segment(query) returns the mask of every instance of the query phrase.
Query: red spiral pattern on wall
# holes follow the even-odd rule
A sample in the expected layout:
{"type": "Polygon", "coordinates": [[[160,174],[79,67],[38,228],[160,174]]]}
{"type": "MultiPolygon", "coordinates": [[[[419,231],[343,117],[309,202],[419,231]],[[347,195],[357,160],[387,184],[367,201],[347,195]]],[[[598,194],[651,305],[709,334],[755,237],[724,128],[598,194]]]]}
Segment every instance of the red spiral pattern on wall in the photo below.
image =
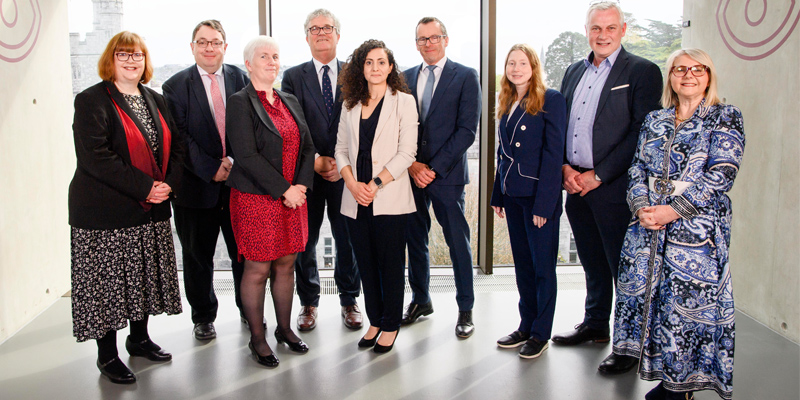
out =
{"type": "Polygon", "coordinates": [[[0,19],[3,23],[0,26],[0,60],[12,63],[21,61],[29,55],[35,46],[38,39],[41,26],[41,11],[38,0],[28,0],[23,7],[19,7],[16,0],[0,0],[0,19]]]}
{"type": "Polygon", "coordinates": [[[720,0],[716,12],[716,18],[719,33],[728,49],[739,58],[746,60],[759,60],[767,57],[779,49],[793,33],[800,20],[800,7],[795,0],[785,0],[778,6],[768,7],[768,0],[720,0]],[[779,7],[786,6],[785,15],[779,7]],[[746,21],[746,25],[737,23],[742,19],[746,21]],[[779,11],[772,11],[775,7],[779,11]],[[729,18],[733,25],[729,23],[729,18]]]}

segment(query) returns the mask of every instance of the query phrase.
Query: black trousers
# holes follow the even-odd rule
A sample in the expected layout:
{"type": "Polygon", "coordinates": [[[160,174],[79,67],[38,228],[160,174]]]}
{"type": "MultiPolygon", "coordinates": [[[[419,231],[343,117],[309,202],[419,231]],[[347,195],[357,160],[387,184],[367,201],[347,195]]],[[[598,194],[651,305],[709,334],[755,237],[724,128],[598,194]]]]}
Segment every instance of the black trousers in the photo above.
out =
{"type": "Polygon", "coordinates": [[[223,187],[218,203],[214,208],[206,209],[197,209],[173,205],[176,230],[182,247],[185,293],[192,310],[192,322],[197,323],[213,322],[216,318],[218,307],[218,301],[213,288],[214,257],[218,236],[221,230],[226,244],[228,254],[231,259],[236,305],[241,311],[240,286],[244,267],[242,262],[238,262],[238,253],[231,225],[229,205],[230,191],[229,187],[223,187]]]}
{"type": "Polygon", "coordinates": [[[402,315],[405,280],[404,276],[407,215],[385,215],[373,216],[371,207],[359,207],[357,219],[347,218],[353,248],[358,264],[364,295],[366,313],[371,326],[379,327],[384,331],[394,331],[399,328],[402,315]]]}
{"type": "Polygon", "coordinates": [[[331,183],[315,173],[313,190],[309,192],[307,201],[309,224],[309,235],[307,244],[304,252],[298,254],[295,265],[296,283],[297,292],[302,306],[318,306],[321,291],[316,251],[327,202],[327,214],[336,248],[336,254],[334,268],[334,280],[339,292],[341,306],[355,305],[360,292],[360,283],[357,266],[350,240],[346,218],[340,214],[342,193],[344,189],[344,179],[331,183]]]}

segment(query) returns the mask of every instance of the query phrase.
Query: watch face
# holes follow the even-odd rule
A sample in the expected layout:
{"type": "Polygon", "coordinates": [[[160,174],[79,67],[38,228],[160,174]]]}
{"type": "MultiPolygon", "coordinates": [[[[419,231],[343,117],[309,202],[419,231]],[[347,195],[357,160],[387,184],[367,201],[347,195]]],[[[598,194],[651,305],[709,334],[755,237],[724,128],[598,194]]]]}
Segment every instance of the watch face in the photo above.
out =
{"type": "Polygon", "coordinates": [[[375,177],[373,180],[378,187],[381,187],[382,185],[382,181],[379,177],[375,177]]]}

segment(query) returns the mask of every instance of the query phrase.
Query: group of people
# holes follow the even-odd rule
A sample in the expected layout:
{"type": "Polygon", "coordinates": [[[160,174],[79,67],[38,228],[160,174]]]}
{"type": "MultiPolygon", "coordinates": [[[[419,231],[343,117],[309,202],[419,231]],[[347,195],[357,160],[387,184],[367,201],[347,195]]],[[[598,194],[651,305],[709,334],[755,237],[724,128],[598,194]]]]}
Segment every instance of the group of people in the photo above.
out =
{"type": "MultiPolygon", "coordinates": [[[[172,358],[148,337],[148,315],[182,312],[168,204],[173,203],[176,228],[183,250],[185,290],[197,340],[214,339],[218,302],[212,286],[215,244],[221,230],[231,257],[237,308],[251,335],[249,348],[257,363],[274,368],[280,363],[267,341],[264,307],[268,279],[277,321],[274,338],[298,354],[310,349],[290,327],[294,287],[302,304],[296,327],[302,332],[316,328],[320,289],[315,250],[326,209],[337,247],[335,274],[344,325],[357,331],[364,324],[356,299],[363,288],[368,328],[357,345],[384,354],[392,349],[401,327],[434,312],[429,292],[428,238],[431,206],[443,230],[453,264],[458,314],[454,334],[463,339],[473,335],[473,271],[469,229],[464,213],[464,189],[469,180],[465,153],[474,141],[481,112],[481,95],[477,72],[444,56],[449,40],[444,22],[429,16],[418,21],[414,38],[424,62],[401,73],[391,50],[380,40],[366,40],[342,63],[336,55],[341,26],[334,14],[321,8],[310,13],[303,26],[313,60],[285,71],[280,90],[273,88],[280,71],[280,46],[272,37],[258,36],[244,47],[246,73],[223,61],[228,42],[218,20],[201,21],[193,31],[191,48],[197,63],[164,82],[163,97],[145,86],[154,71],[146,44],[137,34],[123,31],[112,38],[97,64],[102,82],[76,96],[73,127],[78,165],[69,191],[69,213],[72,230],[73,331],[78,341],[97,340],[99,371],[115,383],[135,383],[135,374],[118,358],[116,332],[131,323],[126,348],[130,355],[164,362],[172,358]],[[405,250],[413,297],[403,313],[405,250]]],[[[520,327],[497,341],[499,348],[519,348],[520,358],[539,358],[551,341],[561,346],[610,341],[611,308],[616,301],[613,352],[598,367],[605,374],[625,373],[636,366],[642,379],[661,381],[645,399],[690,399],[695,390],[709,389],[731,399],[734,338],[733,305],[728,257],[731,211],[728,195],[742,157],[745,139],[740,111],[718,100],[716,70],[708,54],[695,48],[675,51],[666,62],[663,87],[659,66],[625,51],[621,44],[627,26],[617,2],[596,2],[586,12],[586,32],[592,53],[567,69],[560,92],[546,87],[541,60],[529,45],[515,44],[506,57],[496,110],[498,129],[497,165],[491,204],[498,217],[507,219],[519,295],[520,327]],[[587,280],[586,315],[574,331],[551,336],[556,299],[556,262],[563,189],[567,191],[566,210],[587,280]]]]}

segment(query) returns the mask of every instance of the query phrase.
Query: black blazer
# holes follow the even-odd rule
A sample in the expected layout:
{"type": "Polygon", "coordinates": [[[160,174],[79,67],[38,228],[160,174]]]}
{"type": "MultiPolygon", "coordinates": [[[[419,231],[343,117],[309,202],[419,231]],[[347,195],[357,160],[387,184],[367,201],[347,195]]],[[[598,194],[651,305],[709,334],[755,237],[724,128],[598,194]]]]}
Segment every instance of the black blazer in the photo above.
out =
{"type": "MultiPolygon", "coordinates": [[[[125,131],[112,99],[135,121],[141,132],[145,135],[145,130],[122,95],[112,82],[104,81],[88,88],[76,96],[73,129],[77,162],[77,167],[69,188],[68,202],[69,206],[69,225],[83,229],[116,229],[142,225],[151,221],[163,221],[170,219],[171,213],[168,201],[152,205],[149,211],[145,211],[141,204],[150,193],[154,180],[131,164],[125,131]]],[[[159,118],[159,110],[171,132],[172,138],[169,162],[164,181],[175,190],[179,185],[184,152],[181,135],[170,113],[163,97],[154,91],[139,84],[139,89],[154,120],[162,150],[164,130],[159,118]]],[[[157,164],[161,167],[161,159],[157,158],[157,164]]]]}
{"type": "MultiPolygon", "coordinates": [[[[437,176],[430,185],[464,185],[469,183],[469,176],[466,152],[475,140],[481,113],[481,91],[477,72],[473,69],[447,59],[432,98],[428,113],[423,124],[421,115],[418,137],[417,161],[427,164],[435,171],[437,176]]],[[[412,94],[417,102],[417,82],[422,65],[418,65],[403,72],[412,94]]]]}
{"type": "MultiPolygon", "coordinates": [[[[200,208],[210,208],[215,206],[218,202],[223,182],[216,182],[212,179],[220,167],[222,155],[222,145],[219,134],[208,100],[202,79],[196,65],[192,66],[175,74],[161,86],[176,124],[185,140],[187,154],[182,182],[176,191],[175,204],[183,207],[200,208]]],[[[224,64],[223,69],[226,98],[230,98],[233,94],[242,89],[250,82],[244,71],[232,65],[224,64]]],[[[226,140],[227,155],[235,158],[228,140],[226,140]]]]}
{"type": "Polygon", "coordinates": [[[532,201],[533,214],[549,219],[553,219],[561,214],[562,163],[567,122],[565,100],[558,91],[547,88],[543,110],[534,116],[517,107],[511,115],[507,113],[503,115],[498,123],[498,135],[497,166],[491,201],[492,206],[504,207],[503,194],[513,197],[529,197],[532,201]]]}
{"type": "MultiPolygon", "coordinates": [[[[627,188],[627,171],[632,162],[641,126],[646,116],[650,111],[661,108],[659,104],[662,88],[662,77],[660,69],[653,63],[643,58],[628,53],[622,47],[605,83],[600,97],[593,127],[592,149],[595,173],[603,180],[603,184],[589,194],[618,202],[625,202],[625,195],[627,188]]],[[[566,100],[568,122],[571,110],[574,92],[586,69],[585,62],[581,60],[571,65],[566,72],[560,89],[566,100]]],[[[565,150],[563,163],[568,165],[565,150]]],[[[588,60],[593,61],[593,53],[588,60]]]]}
{"type": "Polygon", "coordinates": [[[275,89],[275,94],[282,100],[294,118],[300,133],[300,150],[295,168],[294,181],[290,183],[284,179],[282,171],[282,137],[261,103],[252,83],[229,98],[226,116],[226,125],[227,137],[237,156],[226,184],[242,192],[269,196],[279,200],[292,184],[303,184],[311,191],[313,182],[314,150],[313,142],[300,105],[294,96],[275,89]]]}
{"type": "MultiPolygon", "coordinates": [[[[335,83],[335,100],[332,116],[328,116],[314,63],[313,60],[288,69],[284,72],[281,90],[296,97],[305,114],[306,121],[312,137],[316,153],[322,156],[334,157],[337,134],[342,105],[341,85],[335,83]]],[[[340,75],[343,62],[339,62],[339,71],[340,75]]]]}

